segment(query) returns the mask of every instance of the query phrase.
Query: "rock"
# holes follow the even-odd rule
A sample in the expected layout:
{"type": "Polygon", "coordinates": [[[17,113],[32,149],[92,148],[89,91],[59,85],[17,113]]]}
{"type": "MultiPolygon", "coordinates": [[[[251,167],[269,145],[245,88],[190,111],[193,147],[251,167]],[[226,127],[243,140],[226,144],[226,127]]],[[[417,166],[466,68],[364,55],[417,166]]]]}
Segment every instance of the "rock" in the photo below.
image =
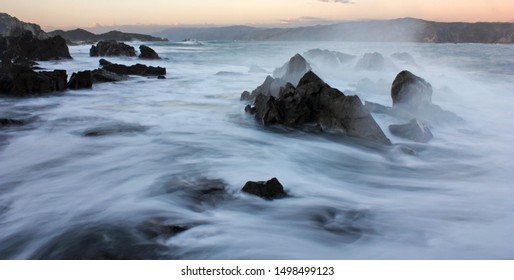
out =
{"type": "Polygon", "coordinates": [[[409,123],[401,125],[390,125],[389,128],[390,132],[394,135],[400,137],[418,142],[425,143],[434,138],[428,126],[421,121],[417,119],[412,119],[409,123]]]}
{"type": "Polygon", "coordinates": [[[265,125],[276,124],[283,124],[290,127],[301,127],[307,125],[318,125],[325,131],[331,131],[341,133],[353,137],[366,139],[388,145],[392,143],[386,136],[357,96],[346,96],[338,90],[329,86],[320,79],[314,72],[309,72],[299,81],[297,89],[290,83],[280,89],[280,93],[278,98],[269,95],[259,94],[256,98],[254,103],[256,119],[260,121],[265,125]]]}
{"type": "Polygon", "coordinates": [[[132,57],[136,56],[135,48],[124,43],[113,40],[107,40],[98,42],[96,46],[94,44],[90,50],[90,57],[107,56],[127,56],[132,57]]]}
{"type": "Polygon", "coordinates": [[[398,74],[393,82],[391,90],[391,94],[393,102],[393,108],[400,107],[400,108],[410,112],[414,112],[418,111],[424,107],[429,107],[432,103],[432,95],[433,93],[432,86],[423,79],[415,75],[408,71],[404,70],[398,74]]]}
{"type": "Polygon", "coordinates": [[[162,79],[160,80],[165,79],[166,79],[166,76],[162,75],[160,75],[156,78],[158,79],[162,79]]]}
{"type": "Polygon", "coordinates": [[[304,57],[308,59],[309,61],[327,66],[332,66],[332,67],[341,65],[355,59],[355,56],[335,51],[326,50],[318,49],[313,49],[304,53],[304,57]]]}
{"type": "Polygon", "coordinates": [[[82,71],[75,73],[73,73],[68,84],[68,88],[73,89],[90,89],[92,88],[93,80],[93,75],[91,71],[87,70],[88,71],[82,71]]]}
{"type": "Polygon", "coordinates": [[[122,81],[127,79],[126,77],[103,69],[97,69],[92,71],[93,82],[95,83],[110,82],[115,82],[122,81]]]}
{"type": "Polygon", "coordinates": [[[165,219],[159,218],[155,218],[153,219],[149,219],[138,225],[138,229],[149,238],[154,239],[160,237],[168,238],[190,229],[188,226],[183,225],[179,225],[167,223],[165,219]]]}
{"type": "Polygon", "coordinates": [[[241,100],[253,101],[260,94],[268,95],[278,97],[281,87],[285,86],[288,83],[297,84],[304,74],[308,72],[311,68],[307,61],[300,55],[296,54],[285,64],[281,67],[276,69],[274,73],[275,78],[267,76],[263,84],[258,87],[249,94],[246,90],[241,96],[241,100]]]}
{"type": "Polygon", "coordinates": [[[29,31],[26,32],[16,37],[4,37],[0,38],[0,59],[22,57],[31,60],[38,60],[43,61],[63,59],[71,59],[71,56],[65,40],[59,36],[52,37],[45,39],[38,39],[29,31]]]}
{"type": "Polygon", "coordinates": [[[388,107],[380,104],[367,101],[365,101],[365,107],[368,111],[372,113],[385,114],[390,114],[392,109],[391,107],[388,107]]]}
{"type": "Polygon", "coordinates": [[[29,68],[17,66],[13,66],[7,69],[3,67],[0,71],[0,93],[17,97],[22,97],[46,94],[58,91],[62,91],[66,89],[67,83],[67,75],[65,70],[60,70],[36,72],[29,68]]]}
{"type": "Polygon", "coordinates": [[[273,76],[281,80],[280,86],[287,84],[285,83],[297,84],[300,80],[306,73],[312,69],[308,62],[301,55],[297,54],[291,58],[288,62],[281,67],[277,69],[273,72],[273,76]]]}
{"type": "Polygon", "coordinates": [[[107,60],[102,58],[102,59],[99,60],[99,65],[103,67],[103,66],[107,66],[112,64],[111,62],[107,60]]]}
{"type": "Polygon", "coordinates": [[[160,59],[159,55],[151,48],[145,45],[141,45],[140,48],[140,53],[139,58],[142,59],[146,59],[155,60],[160,59]]]}
{"type": "Polygon", "coordinates": [[[284,190],[283,186],[281,184],[276,178],[272,178],[272,179],[266,182],[262,181],[256,182],[251,181],[247,182],[242,189],[242,193],[243,192],[258,196],[265,199],[270,200],[276,199],[283,198],[287,196],[287,194],[284,190]]]}
{"type": "Polygon", "coordinates": [[[391,57],[402,62],[406,64],[412,65],[416,65],[416,63],[414,59],[409,53],[405,52],[398,52],[400,53],[395,53],[391,55],[391,57]]]}
{"type": "Polygon", "coordinates": [[[27,121],[15,119],[9,118],[0,118],[0,127],[17,126],[22,126],[27,124],[27,121]]]}
{"type": "Polygon", "coordinates": [[[376,52],[372,53],[366,53],[357,63],[356,67],[354,67],[358,70],[375,71],[381,71],[388,68],[392,68],[393,67],[392,62],[389,61],[384,58],[380,53],[376,52]]]}
{"type": "Polygon", "coordinates": [[[43,31],[39,25],[31,23],[27,23],[20,20],[5,13],[0,13],[0,36],[4,36],[15,37],[19,36],[28,31],[32,33],[36,38],[41,39],[46,39],[50,37],[48,34],[43,31]]]}
{"type": "Polygon", "coordinates": [[[109,64],[103,66],[103,69],[120,75],[128,75],[151,76],[158,76],[166,74],[166,68],[158,67],[148,66],[141,64],[137,64],[130,66],[119,64],[109,64]]]}
{"type": "Polygon", "coordinates": [[[148,130],[148,127],[137,124],[123,123],[107,123],[97,127],[91,128],[81,132],[84,137],[100,137],[114,135],[131,135],[144,132],[148,130]]]}

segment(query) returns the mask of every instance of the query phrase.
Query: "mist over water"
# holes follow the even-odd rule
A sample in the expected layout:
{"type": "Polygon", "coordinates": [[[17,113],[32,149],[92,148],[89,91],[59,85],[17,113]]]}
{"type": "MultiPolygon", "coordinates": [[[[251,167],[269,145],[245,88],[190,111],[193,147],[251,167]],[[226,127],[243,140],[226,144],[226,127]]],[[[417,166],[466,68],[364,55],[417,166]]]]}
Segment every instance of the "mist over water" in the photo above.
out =
{"type": "MultiPolygon", "coordinates": [[[[164,60],[140,61],[134,58],[110,58],[112,62],[127,64],[143,63],[167,68],[167,80],[137,77],[118,83],[95,84],[93,90],[69,91],[62,95],[25,99],[0,98],[0,116],[33,120],[26,126],[0,128],[0,259],[79,258],[275,259],[513,259],[514,210],[513,163],[514,45],[448,44],[393,44],[317,42],[205,42],[193,44],[167,42],[150,44],[164,60]],[[439,125],[431,128],[435,138],[426,145],[392,136],[386,128],[396,120],[377,113],[374,117],[394,146],[365,145],[355,140],[330,135],[314,134],[282,127],[264,127],[244,112],[245,103],[239,100],[241,92],[258,87],[274,69],[283,65],[292,56],[316,48],[338,51],[357,57],[337,67],[311,61],[315,73],[333,87],[366,100],[391,106],[390,87],[397,73],[406,69],[430,82],[434,89],[433,103],[462,117],[463,123],[439,125]],[[268,201],[241,193],[240,189],[249,180],[267,180],[276,176],[291,196],[284,199],[268,201]],[[379,71],[354,69],[363,54],[378,52],[390,63],[379,71]],[[146,231],[158,223],[183,226],[189,229],[174,234],[153,236],[146,231]],[[390,56],[399,52],[408,52],[416,64],[405,63],[390,56]],[[206,186],[219,191],[212,193],[198,189],[206,186]],[[266,71],[248,71],[252,66],[266,71]],[[405,147],[415,152],[406,154],[405,147]]],[[[68,76],[74,71],[98,68],[98,59],[89,57],[89,46],[71,46],[70,50],[75,60],[40,63],[43,68],[68,70],[68,76]]]]}

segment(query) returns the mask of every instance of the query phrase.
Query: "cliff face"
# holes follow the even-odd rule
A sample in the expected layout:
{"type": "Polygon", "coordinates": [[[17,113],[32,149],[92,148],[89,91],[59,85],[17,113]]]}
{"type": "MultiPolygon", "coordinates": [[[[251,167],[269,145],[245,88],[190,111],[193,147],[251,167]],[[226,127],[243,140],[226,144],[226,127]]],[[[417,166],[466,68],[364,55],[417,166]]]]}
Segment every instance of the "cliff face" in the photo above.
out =
{"type": "Polygon", "coordinates": [[[16,18],[4,13],[0,13],[0,37],[6,36],[15,37],[19,36],[25,33],[25,31],[29,31],[33,34],[39,39],[46,39],[50,37],[43,31],[39,25],[31,23],[26,23],[21,21],[16,18]]]}

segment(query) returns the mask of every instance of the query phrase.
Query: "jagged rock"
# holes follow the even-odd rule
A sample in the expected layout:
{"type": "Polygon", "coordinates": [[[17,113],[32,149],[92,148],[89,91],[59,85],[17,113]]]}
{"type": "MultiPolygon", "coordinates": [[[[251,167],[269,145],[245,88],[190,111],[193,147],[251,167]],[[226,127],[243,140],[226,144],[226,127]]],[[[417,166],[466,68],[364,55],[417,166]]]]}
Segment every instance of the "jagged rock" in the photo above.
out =
{"type": "Polygon", "coordinates": [[[153,60],[160,59],[159,55],[151,48],[145,45],[141,45],[140,48],[140,53],[139,58],[142,59],[148,59],[153,60]]]}
{"type": "Polygon", "coordinates": [[[93,45],[90,50],[90,57],[107,56],[127,56],[131,57],[136,56],[135,48],[124,43],[111,40],[106,41],[101,41],[97,43],[97,46],[93,45]]]}
{"type": "Polygon", "coordinates": [[[431,105],[432,103],[432,97],[433,91],[431,85],[423,79],[415,75],[408,71],[404,70],[398,74],[393,82],[391,90],[391,95],[393,102],[393,108],[400,107],[400,108],[410,112],[415,112],[431,105]]]}
{"type": "Polygon", "coordinates": [[[342,64],[346,63],[356,58],[355,56],[335,51],[326,50],[318,49],[313,49],[304,53],[304,57],[308,59],[308,60],[312,62],[330,66],[338,66],[342,64]]]}
{"type": "Polygon", "coordinates": [[[137,64],[130,66],[120,64],[116,64],[112,63],[103,66],[103,69],[120,75],[128,75],[151,76],[158,76],[166,74],[166,68],[158,67],[148,66],[141,64],[137,64]]]}
{"type": "Polygon", "coordinates": [[[252,101],[260,94],[269,95],[276,97],[278,97],[281,87],[285,86],[288,83],[297,84],[304,74],[308,72],[311,68],[307,61],[300,55],[296,54],[285,64],[281,67],[276,69],[273,74],[275,78],[267,76],[263,84],[258,87],[250,93],[245,91],[241,96],[241,100],[245,100],[252,101]]]}
{"type": "Polygon", "coordinates": [[[243,192],[258,196],[265,199],[270,200],[282,198],[286,197],[287,195],[281,183],[275,177],[270,180],[265,182],[263,181],[255,182],[251,181],[247,182],[242,189],[242,193],[243,192]]]}
{"type": "Polygon", "coordinates": [[[46,39],[50,37],[48,34],[43,31],[39,25],[31,23],[27,23],[20,20],[5,13],[0,13],[0,36],[6,36],[15,37],[19,36],[28,31],[32,33],[36,38],[41,39],[46,39]]]}
{"type": "Polygon", "coordinates": [[[102,59],[99,60],[99,65],[103,67],[103,66],[107,66],[112,64],[111,62],[107,60],[102,58],[102,59]]]}
{"type": "Polygon", "coordinates": [[[280,86],[287,84],[285,83],[297,84],[304,75],[306,73],[312,69],[308,62],[300,54],[296,54],[285,64],[281,67],[277,69],[273,72],[273,76],[282,80],[280,86]]]}
{"type": "Polygon", "coordinates": [[[433,139],[433,135],[427,125],[421,121],[417,119],[412,119],[409,123],[401,125],[390,125],[389,128],[390,131],[393,135],[411,140],[418,142],[425,143],[433,139]]]}
{"type": "Polygon", "coordinates": [[[358,96],[345,96],[343,93],[323,82],[317,75],[310,71],[304,75],[296,88],[290,83],[281,88],[280,94],[278,98],[270,95],[260,94],[256,97],[254,108],[246,109],[251,112],[255,112],[256,119],[267,125],[277,123],[292,127],[299,127],[307,125],[317,125],[323,130],[338,132],[350,136],[366,139],[384,144],[391,144],[389,140],[375,121],[369,112],[363,105],[358,96]]]}
{"type": "Polygon", "coordinates": [[[4,37],[0,38],[0,59],[22,57],[31,60],[38,60],[42,61],[64,59],[71,59],[71,56],[65,40],[61,37],[57,36],[45,39],[39,39],[34,36],[32,32],[26,30],[26,32],[16,37],[4,37]]]}
{"type": "Polygon", "coordinates": [[[88,71],[82,71],[75,73],[73,73],[68,84],[68,88],[73,89],[90,89],[92,88],[93,80],[93,75],[91,71],[87,70],[88,71]]]}
{"type": "Polygon", "coordinates": [[[103,69],[97,69],[92,71],[93,81],[94,83],[111,82],[116,82],[126,80],[126,77],[103,69]]]}
{"type": "Polygon", "coordinates": [[[65,90],[67,83],[67,75],[65,70],[60,70],[36,72],[29,68],[18,66],[5,67],[7,68],[2,67],[0,71],[0,93],[17,97],[22,97],[45,94],[65,90]]]}

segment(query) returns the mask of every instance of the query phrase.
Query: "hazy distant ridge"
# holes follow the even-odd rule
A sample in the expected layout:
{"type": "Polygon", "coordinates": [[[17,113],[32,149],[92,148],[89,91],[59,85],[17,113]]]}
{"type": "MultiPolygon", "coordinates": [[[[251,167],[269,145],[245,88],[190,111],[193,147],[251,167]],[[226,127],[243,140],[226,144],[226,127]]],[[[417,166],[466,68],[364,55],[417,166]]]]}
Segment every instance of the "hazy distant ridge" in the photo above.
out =
{"type": "Polygon", "coordinates": [[[514,43],[514,23],[442,23],[409,18],[390,20],[378,20],[347,22],[335,24],[292,28],[258,28],[246,26],[212,27],[197,28],[185,27],[175,27],[164,30],[155,34],[173,40],[181,40],[185,38],[193,38],[199,40],[226,40],[261,41],[316,41],[320,40],[337,41],[366,41],[389,42],[423,42],[446,43],[514,43]]]}
{"type": "Polygon", "coordinates": [[[68,41],[73,42],[94,42],[104,40],[129,41],[166,41],[167,39],[160,38],[149,35],[133,33],[126,33],[118,31],[111,31],[106,33],[100,34],[95,34],[90,32],[83,29],[77,29],[68,31],[58,30],[47,33],[52,36],[60,35],[68,41]]]}

